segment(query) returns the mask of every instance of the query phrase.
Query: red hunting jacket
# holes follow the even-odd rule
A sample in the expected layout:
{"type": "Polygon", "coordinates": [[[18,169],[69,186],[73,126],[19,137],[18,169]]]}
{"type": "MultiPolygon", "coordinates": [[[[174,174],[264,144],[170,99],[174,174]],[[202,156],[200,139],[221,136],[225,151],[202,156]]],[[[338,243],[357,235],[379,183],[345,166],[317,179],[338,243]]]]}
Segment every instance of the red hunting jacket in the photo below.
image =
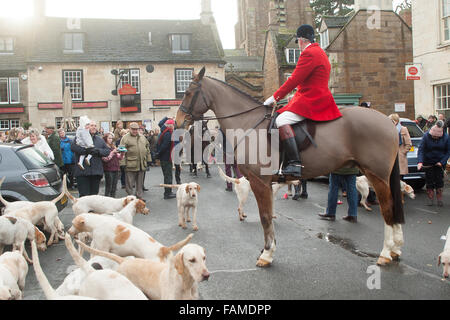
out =
{"type": "Polygon", "coordinates": [[[294,71],[287,81],[273,94],[276,101],[280,100],[297,87],[297,91],[291,101],[284,107],[276,111],[279,113],[286,111],[290,111],[306,118],[318,121],[324,121],[333,120],[342,116],[328,87],[331,66],[326,54],[317,43],[313,43],[301,53],[294,71]]]}

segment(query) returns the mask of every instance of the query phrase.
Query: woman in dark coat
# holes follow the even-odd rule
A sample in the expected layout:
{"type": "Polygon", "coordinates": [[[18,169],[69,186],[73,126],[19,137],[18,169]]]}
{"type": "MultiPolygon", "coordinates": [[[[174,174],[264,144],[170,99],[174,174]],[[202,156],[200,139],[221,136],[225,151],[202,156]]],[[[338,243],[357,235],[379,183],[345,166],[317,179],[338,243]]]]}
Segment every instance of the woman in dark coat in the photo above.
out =
{"type": "Polygon", "coordinates": [[[447,134],[443,132],[444,123],[439,119],[431,129],[424,134],[418,151],[418,170],[425,169],[426,186],[428,198],[428,205],[433,205],[434,193],[436,189],[437,204],[441,207],[443,206],[442,197],[444,184],[443,180],[444,172],[450,153],[450,140],[447,134]]]}
{"type": "Polygon", "coordinates": [[[71,149],[75,154],[76,162],[78,162],[80,155],[85,154],[83,155],[91,154],[90,166],[86,166],[84,170],[74,165],[74,175],[77,180],[77,185],[80,197],[88,195],[97,195],[99,191],[100,182],[104,174],[102,157],[106,157],[110,154],[110,150],[102,138],[97,135],[97,124],[92,120],[89,126],[89,131],[92,137],[94,145],[94,148],[87,148],[81,147],[76,144],[76,137],[71,145],[71,149]]]}

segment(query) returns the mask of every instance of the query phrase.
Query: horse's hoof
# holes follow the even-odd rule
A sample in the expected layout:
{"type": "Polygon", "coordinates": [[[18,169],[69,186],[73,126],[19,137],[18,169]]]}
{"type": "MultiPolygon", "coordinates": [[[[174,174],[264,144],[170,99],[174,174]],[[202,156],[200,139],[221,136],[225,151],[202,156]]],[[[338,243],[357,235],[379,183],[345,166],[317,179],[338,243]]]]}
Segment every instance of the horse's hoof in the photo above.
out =
{"type": "Polygon", "coordinates": [[[256,264],[256,266],[264,268],[270,267],[271,265],[271,263],[261,258],[259,258],[256,264]]]}
{"type": "Polygon", "coordinates": [[[245,219],[247,216],[244,212],[242,215],[245,219]]]}
{"type": "Polygon", "coordinates": [[[400,255],[396,253],[392,252],[390,252],[390,256],[391,256],[393,261],[398,261],[400,259],[400,255]]]}
{"type": "Polygon", "coordinates": [[[380,256],[377,261],[377,265],[382,266],[389,264],[393,261],[385,257],[380,256]]]}

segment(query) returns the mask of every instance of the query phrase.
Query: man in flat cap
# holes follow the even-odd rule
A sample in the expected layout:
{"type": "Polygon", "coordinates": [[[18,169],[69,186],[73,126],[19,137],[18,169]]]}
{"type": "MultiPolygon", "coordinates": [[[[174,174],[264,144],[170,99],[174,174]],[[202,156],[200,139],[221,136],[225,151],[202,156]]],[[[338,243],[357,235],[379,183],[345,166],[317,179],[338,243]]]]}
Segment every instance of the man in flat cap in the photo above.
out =
{"type": "Polygon", "coordinates": [[[134,195],[134,185],[136,189],[135,194],[137,198],[144,200],[143,199],[144,175],[147,167],[147,163],[151,161],[149,143],[145,136],[139,133],[139,126],[136,122],[132,122],[129,126],[130,131],[126,135],[122,137],[120,144],[124,146],[127,150],[125,157],[125,180],[126,190],[128,195],[134,195]]]}
{"type": "Polygon", "coordinates": [[[62,158],[62,153],[60,145],[60,139],[58,135],[56,134],[55,130],[55,126],[51,125],[47,125],[45,129],[47,134],[47,142],[52,151],[54,155],[54,162],[62,171],[64,164],[62,158]]]}
{"type": "Polygon", "coordinates": [[[304,24],[297,29],[296,40],[301,51],[295,70],[285,83],[269,98],[264,103],[264,105],[270,105],[282,99],[293,90],[297,87],[297,92],[288,104],[277,111],[279,115],[276,120],[276,124],[279,130],[280,138],[285,154],[287,164],[282,171],[282,175],[290,175],[296,177],[301,177],[301,168],[300,157],[295,138],[295,134],[291,126],[292,125],[307,118],[316,121],[326,121],[333,120],[342,116],[328,87],[331,66],[326,54],[320,46],[314,41],[314,30],[312,26],[304,24]]]}

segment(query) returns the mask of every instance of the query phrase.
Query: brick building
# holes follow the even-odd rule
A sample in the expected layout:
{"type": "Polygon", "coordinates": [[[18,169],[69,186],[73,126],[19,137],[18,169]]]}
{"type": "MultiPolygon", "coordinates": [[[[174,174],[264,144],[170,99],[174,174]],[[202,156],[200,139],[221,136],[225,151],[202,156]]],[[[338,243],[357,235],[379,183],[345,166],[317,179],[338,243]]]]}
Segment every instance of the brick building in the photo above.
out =
{"type": "MultiPolygon", "coordinates": [[[[392,2],[383,0],[377,2],[382,10],[373,12],[367,8],[374,1],[355,0],[355,10],[349,14],[348,19],[334,37],[329,37],[328,41],[321,41],[322,46],[328,54],[332,69],[329,86],[338,104],[344,104],[357,105],[364,101],[369,102],[374,109],[387,114],[396,112],[402,117],[414,119],[414,86],[413,81],[405,80],[405,64],[412,62],[412,29],[392,9],[392,2]],[[401,112],[403,104],[405,109],[401,112]]],[[[327,23],[325,18],[320,29],[322,38],[327,29],[327,23]]],[[[329,35],[333,34],[330,29],[329,35]]]]}
{"type": "MultiPolygon", "coordinates": [[[[77,120],[79,116],[86,115],[107,130],[112,130],[117,120],[134,121],[144,124],[149,128],[157,127],[159,120],[165,116],[174,116],[193,74],[206,66],[206,75],[225,81],[225,64],[222,47],[210,5],[210,0],[202,0],[201,18],[197,20],[132,20],[110,19],[82,19],[46,17],[43,0],[35,0],[36,6],[35,19],[29,29],[19,30],[15,33],[15,28],[1,29],[0,40],[13,38],[13,43],[10,54],[0,54],[0,97],[3,97],[2,79],[8,78],[9,88],[19,85],[21,102],[9,100],[7,104],[0,104],[0,115],[15,104],[16,109],[24,108],[20,116],[7,114],[11,127],[11,119],[20,118],[14,125],[22,124],[27,118],[36,129],[52,124],[59,126],[63,113],[62,106],[64,87],[69,86],[72,97],[73,117],[77,120]]],[[[7,25],[10,21],[1,21],[7,25]]]]}

